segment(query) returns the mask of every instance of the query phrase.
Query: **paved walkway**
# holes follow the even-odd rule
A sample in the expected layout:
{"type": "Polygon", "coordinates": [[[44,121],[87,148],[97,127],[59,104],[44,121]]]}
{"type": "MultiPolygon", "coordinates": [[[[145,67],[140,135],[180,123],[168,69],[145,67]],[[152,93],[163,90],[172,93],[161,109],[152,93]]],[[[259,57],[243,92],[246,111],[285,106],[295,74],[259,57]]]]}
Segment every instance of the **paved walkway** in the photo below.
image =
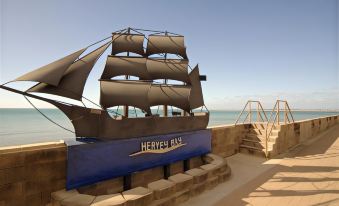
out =
{"type": "Polygon", "coordinates": [[[322,206],[328,205],[335,206],[339,206],[339,124],[310,141],[296,148],[289,153],[288,157],[266,161],[260,158],[256,158],[248,155],[238,154],[228,158],[233,173],[230,180],[203,194],[186,202],[185,205],[195,205],[242,206],[246,205],[265,206],[305,206],[303,205],[322,206]]]}

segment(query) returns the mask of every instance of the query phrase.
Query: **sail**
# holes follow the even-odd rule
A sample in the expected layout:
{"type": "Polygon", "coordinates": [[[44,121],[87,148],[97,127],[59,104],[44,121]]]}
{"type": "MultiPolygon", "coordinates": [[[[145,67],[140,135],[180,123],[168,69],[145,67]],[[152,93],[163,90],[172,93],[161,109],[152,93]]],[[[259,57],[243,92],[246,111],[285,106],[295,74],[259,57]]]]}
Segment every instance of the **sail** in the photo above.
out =
{"type": "Polygon", "coordinates": [[[148,80],[150,79],[146,66],[146,58],[138,57],[130,57],[112,56],[108,56],[107,59],[106,63],[105,68],[101,77],[101,79],[110,79],[117,76],[124,75],[130,75],[138,77],[141,79],[148,80]]]}
{"type": "Polygon", "coordinates": [[[146,63],[147,69],[149,75],[153,80],[156,79],[170,79],[175,80],[182,81],[186,83],[189,83],[188,68],[188,60],[170,59],[147,59],[146,63]]]}
{"type": "Polygon", "coordinates": [[[101,55],[108,47],[111,43],[110,41],[99,48],[88,54],[72,64],[65,72],[58,85],[56,86],[51,85],[43,83],[40,83],[27,90],[27,92],[37,92],[57,95],[77,100],[81,100],[85,84],[89,74],[97,60],[101,55]]]}
{"type": "Polygon", "coordinates": [[[65,72],[70,66],[86,49],[87,48],[84,48],[69,55],[37,69],[15,79],[15,81],[32,81],[49,84],[50,85],[57,86],[59,83],[62,77],[65,72]]]}
{"type": "Polygon", "coordinates": [[[190,94],[189,100],[190,104],[190,108],[193,109],[203,106],[204,104],[203,96],[202,91],[200,80],[200,77],[198,65],[196,65],[189,75],[190,80],[192,88],[190,94]]]}
{"type": "Polygon", "coordinates": [[[153,54],[168,53],[173,54],[177,54],[184,58],[185,59],[187,59],[186,50],[186,48],[184,44],[184,36],[155,35],[149,35],[148,40],[146,52],[147,57],[148,56],[153,54]]]}
{"type": "Polygon", "coordinates": [[[113,33],[112,40],[113,38],[112,47],[112,55],[114,55],[123,52],[131,52],[144,56],[144,51],[143,47],[144,35],[134,34],[125,34],[113,33]]]}
{"type": "Polygon", "coordinates": [[[148,100],[148,93],[151,83],[147,82],[129,80],[113,80],[109,81],[101,81],[100,84],[101,88],[100,97],[100,105],[106,108],[115,106],[124,105],[133,106],[141,109],[145,111],[149,114],[151,114],[150,107],[148,100]]]}
{"type": "Polygon", "coordinates": [[[150,106],[161,105],[171,105],[177,107],[186,111],[190,111],[189,99],[190,91],[191,90],[190,86],[180,85],[160,85],[162,84],[157,85],[153,84],[150,89],[149,93],[148,94],[148,98],[150,106]]]}

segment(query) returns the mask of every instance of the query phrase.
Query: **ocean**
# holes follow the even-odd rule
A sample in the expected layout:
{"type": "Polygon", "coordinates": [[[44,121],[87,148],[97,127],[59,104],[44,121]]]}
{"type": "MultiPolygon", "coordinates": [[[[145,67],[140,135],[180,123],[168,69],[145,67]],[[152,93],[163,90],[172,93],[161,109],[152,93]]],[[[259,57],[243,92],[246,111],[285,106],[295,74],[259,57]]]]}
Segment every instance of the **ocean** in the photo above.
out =
{"type": "MultiPolygon", "coordinates": [[[[0,146],[8,146],[22,144],[26,144],[42,142],[64,140],[74,139],[74,134],[59,127],[50,122],[37,111],[34,109],[0,109],[0,146]]],[[[229,124],[234,124],[240,112],[241,111],[222,111],[212,110],[210,113],[210,117],[209,126],[213,126],[229,124]]],[[[56,109],[41,109],[42,112],[59,124],[73,131],[71,123],[65,115],[60,111],[56,109]]],[[[312,112],[306,111],[294,111],[293,116],[296,121],[299,120],[310,119],[327,116],[338,115],[339,112],[320,112],[316,111],[312,112]]],[[[252,115],[253,119],[257,119],[255,115],[252,115]]],[[[246,117],[243,114],[242,120],[246,117]]],[[[134,115],[132,111],[130,115],[134,115]]]]}

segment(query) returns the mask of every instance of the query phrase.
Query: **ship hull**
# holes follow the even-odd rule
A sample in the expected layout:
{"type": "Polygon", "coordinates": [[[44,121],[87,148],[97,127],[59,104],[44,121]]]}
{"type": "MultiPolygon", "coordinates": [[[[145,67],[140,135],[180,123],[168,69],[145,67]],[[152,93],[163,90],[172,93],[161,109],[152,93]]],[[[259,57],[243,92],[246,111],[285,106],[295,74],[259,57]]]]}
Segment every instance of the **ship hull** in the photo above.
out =
{"type": "Polygon", "coordinates": [[[87,113],[78,118],[71,118],[75,131],[77,137],[93,137],[99,139],[106,140],[130,138],[157,135],[174,133],[192,131],[204,129],[207,127],[209,119],[209,113],[196,113],[195,116],[185,116],[163,117],[154,116],[146,117],[127,118],[117,119],[112,118],[106,111],[100,110],[94,111],[88,108],[87,113]]]}

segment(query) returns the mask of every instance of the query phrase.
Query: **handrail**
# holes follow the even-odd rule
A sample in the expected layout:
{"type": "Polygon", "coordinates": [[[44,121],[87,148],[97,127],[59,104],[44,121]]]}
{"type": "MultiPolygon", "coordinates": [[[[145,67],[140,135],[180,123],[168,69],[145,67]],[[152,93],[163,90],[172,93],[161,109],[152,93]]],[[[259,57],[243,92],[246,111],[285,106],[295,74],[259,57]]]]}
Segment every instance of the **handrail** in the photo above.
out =
{"type": "Polygon", "coordinates": [[[244,112],[247,112],[244,120],[243,122],[244,124],[246,120],[249,119],[249,123],[253,122],[252,121],[252,113],[255,112],[257,113],[257,118],[256,116],[257,122],[264,122],[263,120],[269,121],[268,120],[268,119],[264,109],[263,108],[261,102],[256,100],[248,100],[245,105],[244,107],[238,116],[235,122],[235,125],[237,125],[241,118],[244,112]],[[257,104],[257,108],[253,110],[252,107],[252,103],[256,103],[257,104]],[[264,114],[265,119],[263,118],[262,113],[264,114]],[[249,111],[246,111],[246,107],[247,109],[249,111]]]}
{"type": "Polygon", "coordinates": [[[292,123],[294,123],[294,119],[288,103],[286,100],[277,100],[271,112],[269,120],[267,122],[265,132],[266,136],[265,140],[265,152],[266,158],[268,155],[268,139],[270,136],[275,125],[275,124],[277,120],[278,125],[280,125],[280,103],[283,103],[284,105],[284,110],[282,110],[284,113],[284,123],[291,123],[290,119],[289,118],[288,116],[289,114],[292,120],[292,123]],[[272,116],[275,112],[274,119],[270,128],[270,130],[269,127],[270,121],[271,123],[272,116]],[[268,130],[268,128],[269,129],[269,133],[268,130]]]}

